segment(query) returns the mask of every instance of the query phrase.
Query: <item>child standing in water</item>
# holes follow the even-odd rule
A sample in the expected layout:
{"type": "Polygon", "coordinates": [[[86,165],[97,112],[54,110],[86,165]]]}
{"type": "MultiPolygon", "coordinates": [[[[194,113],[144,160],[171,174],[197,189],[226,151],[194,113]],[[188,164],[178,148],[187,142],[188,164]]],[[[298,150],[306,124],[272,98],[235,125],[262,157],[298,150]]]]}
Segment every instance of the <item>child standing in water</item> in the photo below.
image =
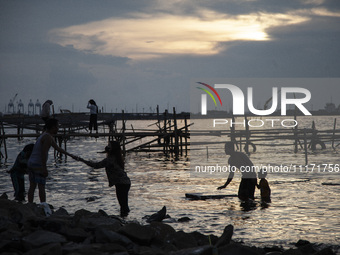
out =
{"type": "Polygon", "coordinates": [[[24,147],[24,148],[19,154],[16,159],[16,160],[13,166],[9,172],[11,177],[15,193],[14,192],[15,200],[21,201],[25,201],[25,183],[24,176],[27,172],[27,162],[33,150],[34,144],[29,144],[24,147]]]}
{"type": "Polygon", "coordinates": [[[75,157],[75,159],[83,162],[89,166],[97,169],[106,167],[105,169],[108,179],[110,188],[115,184],[116,190],[116,194],[118,201],[120,205],[120,215],[123,217],[127,216],[130,210],[128,204],[128,194],[131,184],[131,182],[124,169],[124,164],[125,166],[124,160],[119,142],[110,141],[108,146],[105,147],[105,153],[107,153],[107,157],[99,162],[95,162],[87,161],[81,158],[75,157]]]}
{"type": "Polygon", "coordinates": [[[257,186],[258,189],[260,189],[261,199],[263,202],[267,202],[267,203],[271,202],[271,198],[270,197],[271,193],[271,189],[270,188],[267,180],[265,179],[267,175],[267,172],[262,169],[261,169],[259,173],[258,174],[259,179],[260,177],[260,181],[258,185],[257,186]]]}

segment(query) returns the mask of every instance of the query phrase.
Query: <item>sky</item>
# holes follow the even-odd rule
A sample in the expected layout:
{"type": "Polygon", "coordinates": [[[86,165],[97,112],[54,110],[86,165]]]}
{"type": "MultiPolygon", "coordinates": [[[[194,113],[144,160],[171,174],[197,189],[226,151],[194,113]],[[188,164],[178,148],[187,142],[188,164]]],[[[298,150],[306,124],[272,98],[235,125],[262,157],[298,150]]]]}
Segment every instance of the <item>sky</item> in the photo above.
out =
{"type": "MultiPolygon", "coordinates": [[[[15,105],[20,99],[24,103],[26,112],[30,98],[34,103],[38,99],[42,103],[48,99],[53,99],[55,110],[66,109],[76,112],[86,112],[87,100],[94,99],[99,107],[108,112],[124,111],[129,112],[154,111],[158,104],[161,111],[175,106],[178,112],[190,110],[190,87],[195,81],[206,82],[217,78],[221,80],[231,78],[340,78],[340,4],[339,0],[287,0],[283,1],[263,0],[175,0],[171,1],[149,0],[128,1],[105,0],[52,0],[0,0],[0,112],[6,112],[10,100],[17,94],[15,105]]],[[[340,86],[329,86],[324,84],[313,88],[314,109],[323,108],[327,101],[340,105],[340,86]]],[[[259,96],[254,104],[260,104],[269,98],[259,96]]],[[[256,92],[261,96],[261,85],[257,85],[256,92]]]]}

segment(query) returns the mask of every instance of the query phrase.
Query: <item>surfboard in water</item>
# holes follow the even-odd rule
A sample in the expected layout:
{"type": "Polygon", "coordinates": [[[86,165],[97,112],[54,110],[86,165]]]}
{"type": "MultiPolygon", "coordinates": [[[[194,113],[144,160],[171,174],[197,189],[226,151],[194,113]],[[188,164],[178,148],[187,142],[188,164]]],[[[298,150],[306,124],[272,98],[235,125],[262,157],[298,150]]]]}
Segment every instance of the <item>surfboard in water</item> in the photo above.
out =
{"type": "Polygon", "coordinates": [[[195,200],[199,200],[214,199],[220,199],[228,197],[237,197],[237,195],[223,194],[213,194],[195,193],[186,193],[185,196],[187,198],[195,200]]]}

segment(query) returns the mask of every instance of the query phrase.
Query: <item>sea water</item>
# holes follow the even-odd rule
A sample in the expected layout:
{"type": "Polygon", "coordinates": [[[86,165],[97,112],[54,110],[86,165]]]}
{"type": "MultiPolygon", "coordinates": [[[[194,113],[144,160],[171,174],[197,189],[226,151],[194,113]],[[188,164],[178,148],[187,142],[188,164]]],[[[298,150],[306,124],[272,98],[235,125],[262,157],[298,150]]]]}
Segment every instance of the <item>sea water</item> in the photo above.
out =
{"type": "MultiPolygon", "coordinates": [[[[221,235],[225,226],[232,224],[235,229],[232,239],[259,246],[270,246],[275,245],[287,247],[300,239],[337,246],[340,242],[340,222],[339,218],[340,202],[339,198],[340,186],[340,173],[305,173],[298,175],[284,175],[268,174],[267,179],[272,191],[272,202],[268,204],[261,204],[259,190],[255,195],[255,202],[250,206],[244,206],[237,197],[229,197],[224,199],[192,200],[184,198],[186,193],[225,194],[237,194],[240,178],[237,174],[226,190],[216,191],[217,187],[223,185],[227,178],[227,174],[218,177],[214,176],[194,177],[190,172],[190,154],[176,161],[159,153],[129,153],[126,157],[126,171],[132,182],[129,198],[130,213],[126,220],[134,220],[144,223],[143,216],[155,213],[165,205],[171,218],[164,220],[177,230],[188,232],[198,231],[204,234],[221,235]],[[181,223],[176,221],[183,217],[190,217],[190,221],[181,223]]],[[[82,208],[95,212],[101,209],[112,215],[119,215],[119,208],[114,187],[109,187],[104,169],[93,169],[71,158],[56,160],[51,148],[48,163],[49,174],[46,186],[47,200],[55,208],[64,207],[70,214],[82,208]]],[[[256,152],[250,155],[250,159],[256,164],[272,164],[289,163],[304,164],[304,155],[302,150],[295,154],[293,146],[258,146],[256,152]]],[[[100,161],[106,154],[98,154],[107,144],[107,138],[81,137],[83,138],[73,138],[66,143],[68,152],[82,157],[87,160],[100,161]]],[[[7,172],[13,164],[17,155],[24,146],[36,139],[26,139],[19,141],[12,138],[7,140],[8,160],[1,159],[0,176],[0,193],[7,192],[10,198],[13,199],[13,190],[10,177],[7,172]]],[[[228,158],[224,153],[223,143],[210,146],[208,155],[205,147],[195,152],[199,154],[203,161],[226,163],[228,158]]],[[[339,153],[331,148],[329,143],[326,150],[309,152],[308,158],[310,163],[330,163],[339,162],[339,153]]],[[[318,129],[332,129],[334,118],[327,117],[313,117],[318,129]]],[[[154,121],[132,121],[135,129],[148,127],[154,121]]],[[[312,119],[308,118],[298,123],[303,127],[310,127],[312,119]]],[[[226,137],[217,137],[220,142],[228,141],[226,137]]],[[[271,145],[279,145],[280,141],[271,141],[271,145]]],[[[35,202],[39,202],[38,195],[36,190],[35,202]]],[[[26,191],[28,188],[28,179],[26,175],[26,191]]],[[[144,143],[145,138],[137,143],[144,143]]]]}

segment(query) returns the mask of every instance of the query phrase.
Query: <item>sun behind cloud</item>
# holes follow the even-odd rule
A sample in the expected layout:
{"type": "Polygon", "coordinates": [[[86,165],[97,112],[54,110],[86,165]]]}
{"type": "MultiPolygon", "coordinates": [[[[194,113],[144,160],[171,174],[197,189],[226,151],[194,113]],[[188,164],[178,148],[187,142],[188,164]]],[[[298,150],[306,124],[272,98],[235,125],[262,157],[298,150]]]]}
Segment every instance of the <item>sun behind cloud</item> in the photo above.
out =
{"type": "Polygon", "coordinates": [[[99,21],[63,28],[54,29],[49,33],[50,41],[63,46],[71,46],[78,50],[87,51],[95,54],[127,57],[133,60],[141,60],[161,57],[175,54],[186,55],[214,55],[219,53],[227,48],[228,42],[237,41],[260,41],[271,40],[270,36],[266,33],[266,29],[274,26],[294,24],[308,20],[304,16],[292,14],[279,14],[257,13],[242,15],[232,16],[209,11],[199,17],[164,14],[153,14],[155,15],[137,13],[133,14],[126,18],[111,18],[99,21]]]}

